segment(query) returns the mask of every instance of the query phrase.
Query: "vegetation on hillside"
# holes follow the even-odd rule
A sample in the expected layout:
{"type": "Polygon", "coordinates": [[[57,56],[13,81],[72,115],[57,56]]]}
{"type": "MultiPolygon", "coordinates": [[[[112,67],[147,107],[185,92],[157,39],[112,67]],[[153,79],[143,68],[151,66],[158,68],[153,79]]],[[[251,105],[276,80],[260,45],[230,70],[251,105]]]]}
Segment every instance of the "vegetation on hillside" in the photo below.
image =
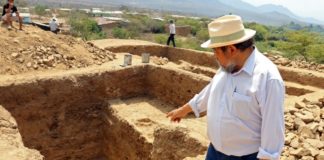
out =
{"type": "Polygon", "coordinates": [[[106,34],[105,33],[101,31],[100,27],[98,26],[96,21],[92,19],[86,14],[82,12],[77,11],[73,11],[69,16],[68,23],[70,24],[71,28],[71,30],[70,31],[73,36],[77,36],[83,38],[81,39],[88,40],[101,39],[106,38],[106,34]]]}
{"type": "Polygon", "coordinates": [[[309,61],[315,61],[319,63],[324,63],[324,37],[322,32],[314,32],[313,29],[308,26],[296,30],[286,27],[276,27],[266,26],[254,23],[248,23],[245,27],[253,29],[257,31],[257,35],[255,36],[256,44],[261,51],[266,52],[276,51],[283,54],[283,56],[287,57],[291,59],[299,59],[309,61]]]}
{"type": "MultiPolygon", "coordinates": [[[[287,25],[279,27],[267,26],[255,23],[245,23],[246,28],[250,28],[258,31],[255,37],[256,45],[262,52],[269,52],[281,54],[291,59],[299,59],[309,61],[315,61],[319,63],[324,63],[324,29],[320,26],[316,25],[302,26],[294,23],[290,23],[287,25]]],[[[200,19],[186,18],[172,18],[168,16],[164,17],[165,21],[158,20],[150,18],[150,16],[146,14],[140,14],[134,15],[130,14],[126,14],[122,17],[129,21],[129,22],[112,29],[111,36],[115,38],[126,39],[140,39],[153,41],[165,45],[169,34],[165,30],[168,24],[168,19],[173,19],[178,26],[190,26],[192,30],[190,35],[185,37],[176,36],[176,41],[177,47],[179,47],[206,51],[206,49],[201,48],[200,45],[209,38],[208,34],[207,25],[212,20],[205,18],[200,19]],[[147,38],[147,34],[152,35],[147,38]]],[[[72,28],[72,35],[79,36],[86,40],[94,39],[105,38],[106,36],[89,16],[80,12],[75,12],[69,16],[69,22],[72,28]]]]}

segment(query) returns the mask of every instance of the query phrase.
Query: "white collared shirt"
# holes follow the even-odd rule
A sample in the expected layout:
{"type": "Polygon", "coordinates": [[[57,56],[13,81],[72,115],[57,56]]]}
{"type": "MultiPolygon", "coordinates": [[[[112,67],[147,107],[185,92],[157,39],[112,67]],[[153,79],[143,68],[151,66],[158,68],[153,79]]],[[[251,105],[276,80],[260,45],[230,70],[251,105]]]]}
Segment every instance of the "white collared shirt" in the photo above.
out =
{"type": "Polygon", "coordinates": [[[58,23],[57,22],[52,20],[53,21],[50,21],[49,25],[50,27],[51,32],[52,31],[56,31],[58,28],[58,23]]]}
{"type": "Polygon", "coordinates": [[[249,56],[241,70],[233,74],[227,73],[221,70],[215,75],[210,83],[198,94],[193,97],[189,102],[189,104],[198,118],[200,113],[207,111],[207,129],[208,136],[215,149],[227,155],[242,156],[258,152],[258,158],[265,159],[278,160],[284,145],[284,99],[285,92],[284,83],[276,66],[267,58],[256,49],[254,49],[253,53],[249,56]]]}
{"type": "Polygon", "coordinates": [[[170,34],[176,34],[176,28],[174,23],[173,23],[169,25],[170,34]]]}

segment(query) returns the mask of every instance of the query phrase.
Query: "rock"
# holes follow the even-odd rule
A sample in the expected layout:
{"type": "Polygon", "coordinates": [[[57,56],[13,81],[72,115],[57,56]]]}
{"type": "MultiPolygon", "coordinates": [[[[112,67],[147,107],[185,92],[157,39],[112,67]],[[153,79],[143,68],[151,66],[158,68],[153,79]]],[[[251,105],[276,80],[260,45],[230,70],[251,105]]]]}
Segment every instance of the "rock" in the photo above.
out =
{"type": "Polygon", "coordinates": [[[15,58],[19,57],[19,53],[14,52],[14,53],[11,54],[11,57],[15,58]]]}
{"type": "Polygon", "coordinates": [[[296,149],[298,149],[300,145],[298,137],[295,137],[295,139],[294,137],[290,143],[290,146],[296,149]]]}
{"type": "Polygon", "coordinates": [[[34,69],[38,69],[38,65],[36,64],[34,64],[33,67],[34,69]]]}
{"type": "Polygon", "coordinates": [[[75,57],[73,56],[66,56],[66,59],[69,60],[75,60],[75,57]]]}
{"type": "Polygon", "coordinates": [[[50,56],[48,56],[48,60],[50,61],[54,61],[55,59],[56,58],[52,55],[50,56]]]}
{"type": "Polygon", "coordinates": [[[38,61],[37,59],[37,64],[43,64],[43,59],[39,59],[38,61]]]}
{"type": "Polygon", "coordinates": [[[36,54],[38,56],[42,56],[43,54],[43,52],[39,51],[37,51],[36,54]]]}
{"type": "MultiPolygon", "coordinates": [[[[321,98],[317,101],[321,102],[324,102],[324,96],[323,98],[321,98]]],[[[324,66],[324,65],[323,64],[323,66],[324,66]]]]}
{"type": "Polygon", "coordinates": [[[299,118],[300,118],[306,123],[312,122],[314,119],[313,113],[312,113],[308,111],[304,111],[301,113],[295,113],[294,115],[299,118]]]}
{"type": "Polygon", "coordinates": [[[114,58],[110,55],[109,55],[106,57],[110,60],[108,61],[112,61],[114,58]]]}
{"type": "Polygon", "coordinates": [[[320,126],[320,124],[318,123],[312,123],[307,125],[309,126],[309,127],[313,133],[317,133],[316,132],[320,126]]]}
{"type": "MultiPolygon", "coordinates": [[[[324,122],[322,120],[319,124],[318,131],[322,133],[323,133],[324,128],[324,122]]],[[[324,134],[323,134],[323,135],[324,135],[324,134]]]]}
{"type": "MultiPolygon", "coordinates": [[[[307,146],[307,148],[304,144],[304,149],[305,147],[308,151],[309,150],[311,156],[313,157],[317,156],[320,152],[319,150],[314,148],[310,146],[307,146]]],[[[307,144],[307,143],[306,142],[306,144],[307,144]]]]}
{"type": "Polygon", "coordinates": [[[32,66],[32,64],[33,63],[29,62],[25,65],[29,68],[33,67],[32,66]]]}
{"type": "Polygon", "coordinates": [[[314,121],[316,122],[320,122],[321,120],[321,110],[318,106],[314,105],[315,107],[309,110],[313,115],[314,117],[314,121]]]}
{"type": "Polygon", "coordinates": [[[314,160],[314,158],[310,156],[304,156],[300,159],[303,160],[314,160]]]}
{"type": "Polygon", "coordinates": [[[21,43],[20,42],[18,39],[14,39],[13,42],[17,44],[21,43]]]}
{"type": "Polygon", "coordinates": [[[61,59],[62,57],[62,55],[58,54],[54,54],[54,57],[57,59],[61,59]]]}
{"type": "Polygon", "coordinates": [[[296,128],[297,129],[306,125],[304,121],[303,120],[299,118],[295,118],[294,123],[294,124],[296,128]]]}
{"type": "Polygon", "coordinates": [[[283,159],[284,160],[296,160],[296,158],[294,156],[290,155],[289,156],[283,159]]]}
{"type": "Polygon", "coordinates": [[[116,54],[112,53],[111,53],[113,57],[113,59],[117,59],[116,54]]]}
{"type": "Polygon", "coordinates": [[[285,144],[288,145],[291,143],[292,139],[296,137],[297,136],[293,133],[290,132],[286,135],[285,140],[285,144]]]}
{"type": "Polygon", "coordinates": [[[298,110],[298,109],[294,107],[289,106],[284,109],[287,110],[287,112],[288,112],[293,115],[300,110],[298,110]]]}
{"type": "Polygon", "coordinates": [[[23,58],[19,58],[16,60],[20,63],[23,63],[24,61],[24,59],[23,58]]]}
{"type": "Polygon", "coordinates": [[[102,55],[98,55],[98,57],[100,57],[102,59],[106,58],[102,55]]]}
{"type": "Polygon", "coordinates": [[[301,101],[304,102],[306,104],[310,102],[308,99],[305,98],[301,101]]]}
{"type": "Polygon", "coordinates": [[[286,122],[285,125],[286,128],[290,130],[294,129],[294,123],[288,122],[286,122]]]}
{"type": "Polygon", "coordinates": [[[312,148],[308,148],[308,149],[310,152],[312,157],[314,157],[318,155],[319,155],[320,151],[316,149],[312,148]]]}
{"type": "Polygon", "coordinates": [[[276,60],[276,63],[284,66],[288,65],[290,63],[289,59],[285,58],[280,58],[276,60]]]}
{"type": "Polygon", "coordinates": [[[306,139],[305,142],[307,142],[309,144],[313,147],[320,150],[323,149],[324,149],[324,142],[320,140],[316,139],[306,139]]]}
{"type": "Polygon", "coordinates": [[[316,160],[324,160],[324,151],[320,151],[319,155],[316,156],[316,160]]]}
{"type": "Polygon", "coordinates": [[[291,156],[292,155],[301,156],[305,156],[310,155],[310,151],[303,148],[298,148],[298,149],[290,151],[291,156]]]}
{"type": "Polygon", "coordinates": [[[311,130],[308,126],[302,126],[298,128],[298,134],[303,137],[308,138],[314,138],[315,136],[311,130]]]}
{"type": "Polygon", "coordinates": [[[295,105],[296,108],[299,109],[305,108],[305,105],[303,105],[300,103],[296,102],[295,105]]]}

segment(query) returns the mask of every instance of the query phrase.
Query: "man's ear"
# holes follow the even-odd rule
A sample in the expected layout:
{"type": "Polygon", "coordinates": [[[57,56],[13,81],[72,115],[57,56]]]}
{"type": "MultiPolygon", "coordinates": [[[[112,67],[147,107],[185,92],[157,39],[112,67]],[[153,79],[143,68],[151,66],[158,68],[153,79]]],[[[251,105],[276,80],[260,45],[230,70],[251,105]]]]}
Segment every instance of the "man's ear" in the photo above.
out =
{"type": "Polygon", "coordinates": [[[237,52],[237,48],[233,45],[229,45],[227,48],[227,52],[231,53],[232,54],[233,54],[237,52]]]}

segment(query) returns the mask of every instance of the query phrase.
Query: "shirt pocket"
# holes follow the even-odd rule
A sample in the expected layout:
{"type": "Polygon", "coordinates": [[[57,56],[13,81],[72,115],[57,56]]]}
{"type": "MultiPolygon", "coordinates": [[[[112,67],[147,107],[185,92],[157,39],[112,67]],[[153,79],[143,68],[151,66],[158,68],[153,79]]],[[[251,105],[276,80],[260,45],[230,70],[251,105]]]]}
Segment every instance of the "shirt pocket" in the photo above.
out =
{"type": "Polygon", "coordinates": [[[243,120],[247,120],[251,118],[252,108],[250,107],[254,107],[252,105],[252,97],[235,92],[234,91],[232,98],[231,113],[236,117],[243,120]]]}

